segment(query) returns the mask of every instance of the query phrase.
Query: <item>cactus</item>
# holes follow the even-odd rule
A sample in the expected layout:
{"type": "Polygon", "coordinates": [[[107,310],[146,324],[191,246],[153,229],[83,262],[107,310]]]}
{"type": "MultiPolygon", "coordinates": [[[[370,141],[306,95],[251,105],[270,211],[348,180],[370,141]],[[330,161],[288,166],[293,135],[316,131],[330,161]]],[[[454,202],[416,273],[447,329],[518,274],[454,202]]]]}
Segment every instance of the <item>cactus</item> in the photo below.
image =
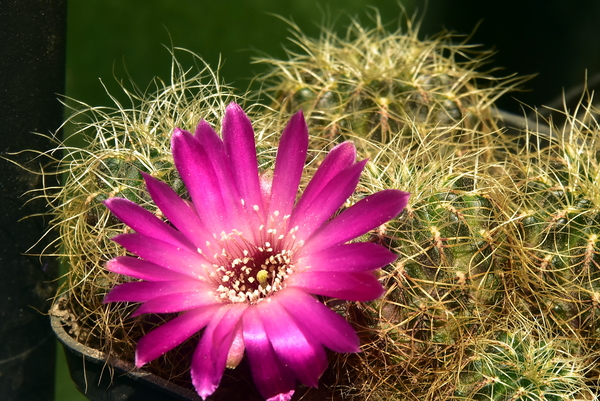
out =
{"type": "Polygon", "coordinates": [[[469,330],[471,325],[485,320],[486,316],[502,308],[504,286],[503,277],[509,259],[503,254],[501,233],[498,229],[500,212],[492,194],[485,189],[475,185],[472,178],[465,175],[451,178],[450,182],[435,190],[430,196],[419,200],[400,216],[396,226],[392,231],[392,247],[401,256],[394,267],[394,284],[398,286],[397,293],[388,295],[388,300],[393,300],[406,311],[410,311],[401,321],[405,321],[403,329],[415,339],[425,339],[431,344],[450,344],[456,341],[464,330],[469,330]]]}
{"type": "MultiPolygon", "coordinates": [[[[598,156],[600,127],[593,119],[594,108],[587,108],[585,115],[578,117],[567,113],[567,123],[563,131],[553,126],[556,137],[549,140],[548,147],[524,146],[522,154],[516,155],[512,161],[517,169],[512,175],[516,196],[512,207],[518,217],[516,221],[523,240],[519,249],[522,253],[523,274],[519,276],[520,287],[525,289],[524,299],[528,300],[531,311],[549,317],[556,323],[555,329],[567,337],[576,336],[585,340],[592,349],[599,350],[600,326],[600,186],[598,182],[600,175],[600,160],[598,156]]],[[[530,133],[530,145],[537,139],[535,133],[530,133]]]]}
{"type": "MultiPolygon", "coordinates": [[[[510,321],[505,328],[499,327],[484,336],[466,339],[463,353],[460,359],[455,360],[456,366],[450,378],[439,378],[446,383],[439,388],[453,394],[444,398],[453,400],[526,401],[532,400],[551,401],[594,399],[592,391],[586,384],[584,377],[588,367],[585,361],[571,353],[571,343],[549,336],[544,322],[531,319],[528,321],[517,315],[506,318],[510,321]]],[[[442,398],[439,394],[437,399],[442,398]]]]}
{"type": "Polygon", "coordinates": [[[409,394],[416,399],[422,399],[425,390],[445,368],[446,360],[456,353],[463,338],[489,329],[511,307],[513,295],[509,246],[512,240],[507,233],[503,211],[506,195],[497,186],[495,179],[486,172],[485,166],[478,172],[464,166],[463,158],[424,159],[418,154],[396,154],[388,158],[396,161],[391,165],[379,164],[377,158],[367,166],[368,172],[364,184],[406,188],[412,195],[408,206],[402,214],[373,235],[372,239],[386,244],[400,256],[395,263],[383,269],[382,280],[388,291],[381,300],[355,305],[348,312],[362,329],[364,345],[360,360],[346,363],[356,372],[352,384],[362,383],[366,393],[377,399],[395,398],[392,394],[409,394]]]}
{"type": "MultiPolygon", "coordinates": [[[[289,53],[289,61],[260,59],[274,68],[260,80],[273,101],[269,112],[258,104],[263,117],[252,116],[258,137],[259,164],[264,168],[272,165],[276,152],[267,133],[278,133],[289,113],[303,107],[312,134],[308,170],[318,166],[324,148],[346,138],[356,141],[362,157],[370,156],[358,193],[349,202],[384,188],[399,188],[412,193],[410,204],[401,216],[372,235],[372,240],[386,244],[398,254],[398,261],[381,272],[388,293],[380,300],[369,303],[335,304],[359,328],[363,346],[362,354],[341,357],[327,377],[346,398],[364,400],[570,399],[586,392],[589,382],[598,380],[598,372],[581,367],[600,354],[600,248],[600,210],[598,128],[590,108],[581,119],[570,118],[559,138],[543,137],[531,130],[517,138],[522,142],[508,148],[500,134],[493,101],[522,82],[523,78],[492,79],[488,73],[478,72],[489,52],[472,53],[470,45],[450,43],[456,38],[446,33],[425,41],[417,39],[418,29],[411,20],[406,31],[387,32],[376,15],[376,27],[368,30],[355,20],[343,39],[326,30],[318,41],[306,37],[295,27],[296,42],[306,54],[289,53]],[[506,320],[519,313],[533,313],[543,327],[532,329],[533,318],[509,325],[506,320]]],[[[101,305],[101,298],[118,278],[102,269],[105,261],[122,251],[108,239],[126,230],[100,203],[112,195],[127,198],[155,212],[141,180],[140,170],[160,178],[185,197],[184,188],[172,164],[169,140],[174,126],[193,131],[201,118],[218,128],[225,105],[234,99],[248,108],[249,98],[234,96],[232,89],[219,84],[217,76],[207,68],[193,77],[174,60],[173,82],[166,84],[158,81],[154,95],[126,91],[136,106],[106,110],[83,105],[90,122],[78,123],[90,142],[85,149],[69,148],[58,169],[66,174],[64,187],[52,201],[64,256],[71,268],[64,292],[69,295],[70,309],[80,313],[76,336],[96,342],[99,348],[131,357],[135,340],[152,325],[155,317],[126,319],[130,309],[101,305]]],[[[165,377],[181,375],[179,368],[166,368],[165,377]]],[[[167,363],[185,359],[185,349],[167,363]]],[[[163,369],[167,362],[160,361],[150,369],[163,369]]]]}
{"type": "Polygon", "coordinates": [[[288,51],[289,60],[263,58],[256,61],[271,66],[271,70],[260,79],[263,89],[272,98],[274,108],[291,112],[303,107],[309,123],[318,137],[322,138],[322,146],[333,140],[350,138],[370,154],[376,154],[379,146],[392,142],[406,150],[420,148],[424,142],[438,143],[436,150],[445,153],[449,151],[461,153],[486,148],[487,144],[494,141],[498,128],[493,106],[495,99],[525,80],[521,77],[494,78],[487,72],[477,72],[491,53],[477,50],[463,42],[455,44],[459,37],[444,33],[427,40],[418,39],[418,24],[411,20],[407,21],[406,31],[389,32],[382,24],[379,15],[374,14],[375,28],[367,29],[356,20],[351,23],[344,38],[324,28],[319,39],[312,39],[304,35],[297,26],[291,24],[294,37],[292,41],[300,47],[300,52],[288,51]],[[464,146],[447,148],[448,143],[464,143],[464,146]]]}

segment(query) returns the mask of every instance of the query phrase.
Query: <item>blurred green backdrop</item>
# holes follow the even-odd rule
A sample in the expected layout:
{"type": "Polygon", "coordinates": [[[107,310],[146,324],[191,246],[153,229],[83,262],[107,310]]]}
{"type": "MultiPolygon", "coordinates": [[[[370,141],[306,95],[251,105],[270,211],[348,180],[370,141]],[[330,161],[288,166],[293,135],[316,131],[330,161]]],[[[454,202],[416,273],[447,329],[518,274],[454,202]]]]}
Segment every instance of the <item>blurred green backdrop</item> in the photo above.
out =
{"type": "MultiPolygon", "coordinates": [[[[171,58],[164,46],[184,47],[200,55],[215,69],[222,59],[221,77],[241,91],[246,89],[252,77],[261,72],[261,66],[251,64],[251,58],[262,52],[281,59],[285,55],[282,46],[287,44],[288,26],[273,13],[291,19],[309,35],[316,36],[322,23],[333,20],[341,32],[351,16],[358,16],[365,24],[369,22],[367,14],[377,8],[393,30],[402,11],[398,0],[227,0],[222,1],[192,0],[69,0],[67,51],[67,96],[94,106],[111,106],[112,102],[99,81],[99,77],[109,91],[119,99],[126,100],[115,79],[126,81],[130,78],[143,89],[155,75],[168,79],[171,58]]],[[[507,0],[500,2],[482,2],[478,0],[400,0],[408,14],[427,8],[421,33],[423,37],[436,33],[444,27],[459,33],[471,33],[478,23],[482,23],[469,42],[484,44],[485,48],[497,47],[498,52],[492,65],[507,67],[502,74],[517,72],[521,74],[541,73],[527,85],[531,92],[514,94],[516,98],[531,105],[546,103],[561,93],[561,87],[571,87],[583,81],[584,69],[588,68],[590,76],[600,71],[600,3],[596,0],[581,0],[575,8],[563,0],[547,0],[541,5],[535,1],[507,0]]],[[[59,352],[56,397],[58,401],[85,400],[71,385],[60,348],[59,352]]],[[[502,107],[519,113],[519,103],[509,97],[500,101],[502,107]]]]}
{"type": "MultiPolygon", "coordinates": [[[[395,21],[402,12],[396,0],[330,0],[326,1],[308,0],[275,1],[271,0],[232,1],[178,0],[69,0],[67,95],[92,105],[107,105],[111,103],[98,81],[100,77],[111,93],[119,94],[120,90],[113,76],[127,81],[127,73],[143,88],[154,76],[169,78],[170,55],[163,45],[186,48],[198,54],[215,69],[222,58],[221,77],[241,90],[246,89],[251,78],[261,71],[261,66],[251,64],[251,58],[262,52],[278,57],[285,57],[282,45],[287,44],[288,25],[273,14],[291,19],[302,27],[309,35],[318,35],[320,24],[326,20],[338,20],[336,25],[342,28],[348,20],[347,15],[358,16],[366,23],[369,7],[379,9],[385,21],[395,21]]],[[[411,0],[403,0],[402,4],[412,13],[411,0]]]]}

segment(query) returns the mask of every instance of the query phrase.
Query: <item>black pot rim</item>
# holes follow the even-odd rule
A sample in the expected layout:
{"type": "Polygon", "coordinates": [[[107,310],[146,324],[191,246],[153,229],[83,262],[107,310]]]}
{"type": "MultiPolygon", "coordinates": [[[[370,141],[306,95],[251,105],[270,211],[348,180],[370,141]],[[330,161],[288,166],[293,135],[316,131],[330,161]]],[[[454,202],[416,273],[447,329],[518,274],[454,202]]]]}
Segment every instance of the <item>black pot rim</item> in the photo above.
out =
{"type": "MultiPolygon", "coordinates": [[[[52,329],[66,351],[82,364],[89,363],[82,370],[84,376],[90,365],[94,365],[104,372],[104,376],[111,376],[108,383],[109,387],[117,379],[126,382],[125,386],[142,386],[156,391],[159,400],[202,401],[201,397],[194,391],[182,387],[154,374],[137,368],[131,363],[109,355],[80,343],[67,333],[60,317],[51,314],[50,317],[52,329]],[[108,365],[114,370],[114,374],[108,374],[105,370],[108,365]]],[[[81,387],[95,386],[94,380],[87,380],[87,377],[74,377],[74,370],[69,362],[69,367],[72,379],[78,388],[84,395],[89,396],[81,387]],[[78,382],[85,383],[85,386],[80,386],[78,382]]],[[[131,398],[115,397],[108,396],[101,399],[132,399],[139,399],[135,396],[131,398]]]]}

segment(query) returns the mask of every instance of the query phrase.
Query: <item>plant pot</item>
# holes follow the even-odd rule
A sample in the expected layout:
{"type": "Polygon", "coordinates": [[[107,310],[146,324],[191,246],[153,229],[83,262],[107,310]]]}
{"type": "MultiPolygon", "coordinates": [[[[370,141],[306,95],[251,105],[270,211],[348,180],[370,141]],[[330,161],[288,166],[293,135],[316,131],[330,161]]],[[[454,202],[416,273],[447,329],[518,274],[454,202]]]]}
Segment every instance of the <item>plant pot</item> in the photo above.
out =
{"type": "Polygon", "coordinates": [[[51,314],[51,326],[58,339],[63,345],[71,377],[77,389],[92,401],[201,401],[201,399],[194,391],[181,387],[151,373],[136,369],[133,364],[108,355],[79,343],[67,333],[60,317],[51,314]]]}

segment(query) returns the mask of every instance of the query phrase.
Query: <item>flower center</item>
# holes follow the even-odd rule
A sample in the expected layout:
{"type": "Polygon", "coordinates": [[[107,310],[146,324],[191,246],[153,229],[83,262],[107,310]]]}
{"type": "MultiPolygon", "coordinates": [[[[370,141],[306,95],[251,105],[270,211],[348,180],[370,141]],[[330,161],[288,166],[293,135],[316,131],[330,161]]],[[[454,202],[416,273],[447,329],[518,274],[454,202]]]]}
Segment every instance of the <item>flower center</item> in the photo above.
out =
{"type": "MultiPolygon", "coordinates": [[[[214,234],[217,244],[210,244],[214,253],[212,258],[214,271],[211,275],[217,287],[216,291],[219,301],[255,303],[267,298],[269,295],[282,289],[285,281],[294,271],[293,254],[298,247],[303,245],[303,241],[296,241],[295,228],[282,235],[273,228],[267,228],[262,224],[258,230],[257,234],[259,246],[249,241],[239,231],[235,230],[229,234],[222,233],[219,240],[214,234]]],[[[275,226],[274,221],[269,221],[269,227],[275,226]]]]}
{"type": "MultiPolygon", "coordinates": [[[[222,302],[241,303],[257,303],[267,298],[272,294],[284,288],[284,282],[294,271],[294,256],[298,249],[304,245],[304,241],[295,237],[299,227],[287,228],[290,215],[282,215],[276,210],[268,216],[253,234],[250,240],[244,237],[243,233],[235,229],[230,233],[221,232],[220,236],[213,234],[214,241],[207,241],[204,251],[198,247],[198,252],[212,261],[214,270],[210,271],[210,276],[216,288],[217,299],[222,302]]],[[[258,213],[259,207],[254,205],[251,209],[258,213]]],[[[241,205],[246,204],[242,198],[241,205]]]]}
{"type": "Polygon", "coordinates": [[[245,256],[231,260],[220,258],[222,263],[216,269],[217,275],[220,279],[220,284],[217,290],[218,296],[223,300],[227,299],[232,302],[247,302],[254,303],[283,288],[282,285],[285,280],[293,271],[293,267],[290,252],[286,250],[275,251],[268,242],[262,247],[258,247],[252,252],[245,250],[245,256]]]}

